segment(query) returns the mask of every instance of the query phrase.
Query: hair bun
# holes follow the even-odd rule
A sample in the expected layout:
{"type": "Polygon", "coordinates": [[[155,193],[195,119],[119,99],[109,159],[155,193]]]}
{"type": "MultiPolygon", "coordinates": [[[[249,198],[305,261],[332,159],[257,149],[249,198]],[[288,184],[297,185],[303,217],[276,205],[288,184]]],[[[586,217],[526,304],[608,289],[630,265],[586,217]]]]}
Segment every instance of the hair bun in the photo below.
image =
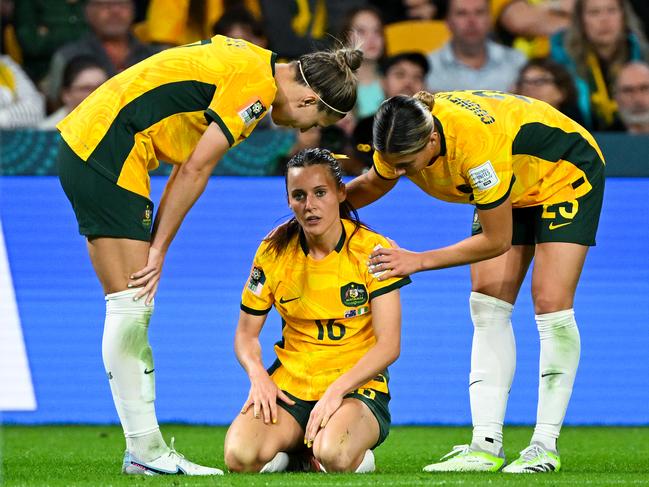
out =
{"type": "Polygon", "coordinates": [[[354,72],[359,68],[362,62],[363,58],[363,53],[360,49],[354,48],[341,48],[343,49],[338,49],[335,53],[336,58],[343,66],[347,66],[354,72]]]}
{"type": "Polygon", "coordinates": [[[426,91],[419,91],[412,97],[415,99],[423,103],[432,112],[435,103],[435,99],[434,95],[426,91]]]}

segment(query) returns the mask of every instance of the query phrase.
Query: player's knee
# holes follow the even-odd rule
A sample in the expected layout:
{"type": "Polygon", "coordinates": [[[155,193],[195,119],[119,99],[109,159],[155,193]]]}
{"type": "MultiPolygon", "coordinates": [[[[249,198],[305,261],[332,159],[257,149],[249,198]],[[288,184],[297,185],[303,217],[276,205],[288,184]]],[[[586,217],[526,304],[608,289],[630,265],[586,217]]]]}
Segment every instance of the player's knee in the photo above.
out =
{"type": "Polygon", "coordinates": [[[229,471],[234,472],[258,472],[272,457],[265,459],[261,457],[259,449],[252,445],[239,442],[232,442],[225,445],[224,456],[225,463],[229,471]]]}
{"type": "Polygon", "coordinates": [[[349,440],[348,434],[340,438],[324,438],[318,445],[314,445],[314,457],[325,467],[326,471],[331,473],[338,472],[350,472],[355,470],[355,459],[347,444],[349,440]]]}
{"type": "Polygon", "coordinates": [[[553,291],[541,290],[532,289],[532,294],[535,312],[536,315],[551,313],[572,308],[573,304],[572,301],[572,297],[562,293],[560,294],[553,291]]]}

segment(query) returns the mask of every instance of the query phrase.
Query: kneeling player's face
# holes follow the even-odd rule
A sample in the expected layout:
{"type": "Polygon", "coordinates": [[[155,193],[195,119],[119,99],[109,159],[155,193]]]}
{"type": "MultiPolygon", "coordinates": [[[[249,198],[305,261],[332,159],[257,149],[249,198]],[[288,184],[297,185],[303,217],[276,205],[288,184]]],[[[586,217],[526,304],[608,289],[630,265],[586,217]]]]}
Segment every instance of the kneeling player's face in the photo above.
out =
{"type": "Polygon", "coordinates": [[[327,166],[323,164],[303,167],[289,168],[287,175],[287,188],[289,205],[307,237],[320,237],[325,235],[329,232],[335,232],[339,230],[339,223],[340,216],[339,205],[345,198],[345,192],[344,187],[338,188],[327,166]]]}

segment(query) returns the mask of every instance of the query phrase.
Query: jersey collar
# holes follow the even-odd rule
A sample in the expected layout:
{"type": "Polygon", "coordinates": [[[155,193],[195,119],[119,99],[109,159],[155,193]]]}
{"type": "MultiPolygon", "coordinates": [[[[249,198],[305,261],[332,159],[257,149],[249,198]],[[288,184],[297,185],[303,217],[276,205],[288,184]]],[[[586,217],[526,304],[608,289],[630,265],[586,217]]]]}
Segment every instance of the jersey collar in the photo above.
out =
{"type": "MultiPolygon", "coordinates": [[[[342,249],[346,240],[346,231],[344,222],[341,220],[342,231],[341,236],[334,250],[339,254],[342,249]]],[[[300,227],[299,236],[299,240],[300,246],[304,254],[308,256],[309,250],[307,245],[306,238],[302,229],[300,227]]]]}

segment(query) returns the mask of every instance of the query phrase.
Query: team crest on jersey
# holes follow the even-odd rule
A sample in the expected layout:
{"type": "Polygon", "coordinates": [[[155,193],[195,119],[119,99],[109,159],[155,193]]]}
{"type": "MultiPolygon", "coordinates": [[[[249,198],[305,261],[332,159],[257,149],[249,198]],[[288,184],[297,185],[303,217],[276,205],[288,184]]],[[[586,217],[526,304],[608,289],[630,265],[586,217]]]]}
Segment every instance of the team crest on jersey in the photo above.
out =
{"type": "Polygon", "coordinates": [[[264,285],[266,281],[266,278],[263,269],[260,267],[254,266],[251,272],[248,284],[248,288],[254,295],[260,296],[264,285]]]}
{"type": "Polygon", "coordinates": [[[151,206],[147,205],[144,211],[142,219],[142,226],[147,230],[151,229],[153,211],[151,206]]]}
{"type": "Polygon", "coordinates": [[[242,119],[246,127],[250,125],[262,117],[266,109],[266,108],[259,99],[247,107],[239,111],[239,115],[242,119]]]}
{"type": "Polygon", "coordinates": [[[341,300],[343,304],[348,307],[354,307],[365,304],[368,300],[368,294],[366,289],[364,285],[355,282],[351,282],[346,285],[341,287],[341,300]]]}

